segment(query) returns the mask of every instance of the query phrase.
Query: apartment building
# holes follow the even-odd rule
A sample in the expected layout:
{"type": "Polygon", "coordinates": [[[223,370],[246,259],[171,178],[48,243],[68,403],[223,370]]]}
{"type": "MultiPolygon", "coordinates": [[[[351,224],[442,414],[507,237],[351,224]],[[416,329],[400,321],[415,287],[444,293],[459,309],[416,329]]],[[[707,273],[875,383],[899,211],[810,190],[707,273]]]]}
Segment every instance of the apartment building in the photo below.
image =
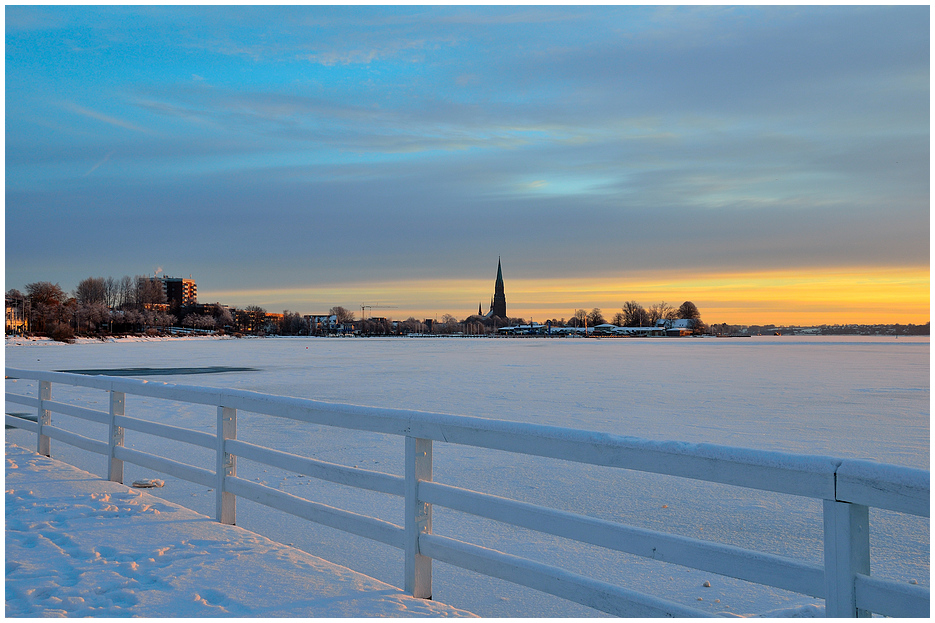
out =
{"type": "Polygon", "coordinates": [[[162,277],[158,277],[155,279],[161,282],[166,298],[170,310],[179,310],[180,308],[197,304],[197,287],[195,282],[192,278],[162,277]]]}

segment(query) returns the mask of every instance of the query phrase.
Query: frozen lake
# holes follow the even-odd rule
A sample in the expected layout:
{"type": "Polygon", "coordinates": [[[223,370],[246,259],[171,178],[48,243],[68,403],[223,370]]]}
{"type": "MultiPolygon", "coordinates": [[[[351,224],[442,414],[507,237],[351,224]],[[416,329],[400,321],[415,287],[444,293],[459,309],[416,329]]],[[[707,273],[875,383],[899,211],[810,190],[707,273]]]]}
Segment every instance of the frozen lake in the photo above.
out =
{"type": "MultiPolygon", "coordinates": [[[[6,342],[6,366],[34,369],[242,367],[254,370],[198,375],[158,376],[152,381],[242,389],[337,402],[414,409],[594,430],[652,439],[703,442],[787,452],[862,458],[929,469],[929,338],[783,337],[738,339],[349,339],[299,338],[66,344],[6,342]]],[[[436,443],[435,480],[621,522],[821,562],[820,501],[436,443]]],[[[602,550],[436,509],[434,531],[525,557],[560,563],[569,569],[714,612],[752,614],[819,604],[820,600],[602,550]]],[[[245,414],[239,418],[238,438],[324,460],[402,474],[402,440],[245,414]]],[[[402,583],[402,557],[400,551],[243,502],[238,505],[238,524],[393,584],[402,583]]],[[[487,616],[593,616],[599,613],[569,602],[436,563],[434,587],[437,600],[487,616]]],[[[872,574],[929,584],[929,521],[871,510],[872,574]]],[[[353,491],[242,462],[237,472],[303,497],[402,523],[402,500],[353,491]]],[[[215,415],[212,409],[178,405],[168,408],[129,395],[126,414],[213,432],[215,415]]],[[[207,514],[213,513],[213,492],[182,481],[169,480],[159,494],[207,514]]],[[[101,474],[103,460],[53,441],[53,456],[101,474]]],[[[166,446],[159,451],[210,468],[210,456],[166,446]]],[[[30,448],[32,434],[8,430],[7,437],[30,448]]],[[[153,446],[153,440],[127,432],[127,445],[153,446]]],[[[128,464],[127,480],[154,475],[128,464]]],[[[14,391],[33,393],[22,380],[14,391]]]]}

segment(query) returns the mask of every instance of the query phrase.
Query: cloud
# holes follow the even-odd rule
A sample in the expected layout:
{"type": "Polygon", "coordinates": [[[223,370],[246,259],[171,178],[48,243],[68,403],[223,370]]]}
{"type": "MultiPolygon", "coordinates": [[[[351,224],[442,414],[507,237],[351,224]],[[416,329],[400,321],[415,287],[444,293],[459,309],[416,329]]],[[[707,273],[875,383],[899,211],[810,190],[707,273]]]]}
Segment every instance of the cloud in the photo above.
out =
{"type": "Polygon", "coordinates": [[[56,11],[45,7],[29,6],[10,6],[5,7],[5,26],[8,32],[15,32],[47,30],[57,29],[67,24],[67,18],[56,11]]]}
{"type": "Polygon", "coordinates": [[[113,116],[107,115],[71,102],[65,102],[62,107],[71,112],[91,118],[108,124],[117,127],[147,134],[151,133],[151,131],[138,125],[113,116]]]}
{"type": "MultiPolygon", "coordinates": [[[[7,124],[8,227],[44,231],[57,243],[42,251],[66,267],[88,254],[88,241],[101,234],[114,241],[94,261],[142,265],[125,272],[144,272],[161,253],[198,269],[215,288],[289,287],[311,267],[335,281],[396,278],[401,274],[437,279],[485,274],[492,256],[510,257],[511,272],[573,278],[583,272],[604,275],[659,270],[797,269],[803,266],[842,266],[865,260],[888,266],[925,264],[929,251],[929,93],[927,8],[757,7],[455,7],[128,8],[117,10],[52,9],[68,18],[52,38],[15,30],[9,37],[7,124]],[[141,231],[132,212],[141,209],[156,220],[186,223],[185,228],[141,231]],[[104,166],[118,153],[121,166],[104,166]]],[[[31,267],[48,261],[10,237],[8,255],[31,267]]]]}
{"type": "Polygon", "coordinates": [[[89,170],[83,175],[86,177],[92,173],[105,163],[110,160],[111,156],[116,152],[112,151],[106,155],[102,160],[98,162],[89,170]]]}

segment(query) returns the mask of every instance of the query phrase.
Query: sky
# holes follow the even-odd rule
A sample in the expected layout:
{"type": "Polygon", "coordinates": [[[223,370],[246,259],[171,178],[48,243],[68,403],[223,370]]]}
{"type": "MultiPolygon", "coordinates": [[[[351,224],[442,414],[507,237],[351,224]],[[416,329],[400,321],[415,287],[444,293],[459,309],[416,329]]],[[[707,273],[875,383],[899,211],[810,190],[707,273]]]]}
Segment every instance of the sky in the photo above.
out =
{"type": "Polygon", "coordinates": [[[199,301],[317,314],[337,305],[391,318],[465,316],[489,308],[500,258],[509,315],[539,321],[572,317],[574,309],[600,307],[609,318],[625,304],[694,301],[707,323],[763,324],[926,323],[930,307],[929,6],[691,7],[663,6],[388,6],[162,6],[5,6],[5,288],[48,280],[70,291],[84,278],[162,273],[196,280],[199,301]]]}

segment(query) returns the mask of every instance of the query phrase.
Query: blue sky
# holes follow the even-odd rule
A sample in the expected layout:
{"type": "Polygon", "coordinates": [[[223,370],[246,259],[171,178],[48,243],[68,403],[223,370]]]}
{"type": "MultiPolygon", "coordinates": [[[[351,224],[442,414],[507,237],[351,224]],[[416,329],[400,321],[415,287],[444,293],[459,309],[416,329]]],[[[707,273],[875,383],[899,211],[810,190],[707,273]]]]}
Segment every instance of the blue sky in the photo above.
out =
{"type": "Polygon", "coordinates": [[[569,317],[576,307],[615,309],[627,300],[680,302],[691,295],[709,323],[771,313],[777,318],[808,303],[794,286],[768,309],[749,299],[794,275],[813,286],[832,275],[873,276],[873,289],[836,311],[833,301],[810,302],[824,313],[880,315],[880,300],[914,291],[912,318],[927,321],[929,249],[929,7],[185,7],[7,7],[6,20],[6,289],[45,279],[72,290],[83,277],[165,273],[197,279],[200,301],[313,313],[335,305],[394,304],[397,316],[449,313],[462,318],[488,302],[501,255],[511,315],[569,317]],[[758,279],[749,289],[724,296],[694,285],[736,276],[758,279]],[[877,306],[856,310],[862,297],[877,306]]]}

